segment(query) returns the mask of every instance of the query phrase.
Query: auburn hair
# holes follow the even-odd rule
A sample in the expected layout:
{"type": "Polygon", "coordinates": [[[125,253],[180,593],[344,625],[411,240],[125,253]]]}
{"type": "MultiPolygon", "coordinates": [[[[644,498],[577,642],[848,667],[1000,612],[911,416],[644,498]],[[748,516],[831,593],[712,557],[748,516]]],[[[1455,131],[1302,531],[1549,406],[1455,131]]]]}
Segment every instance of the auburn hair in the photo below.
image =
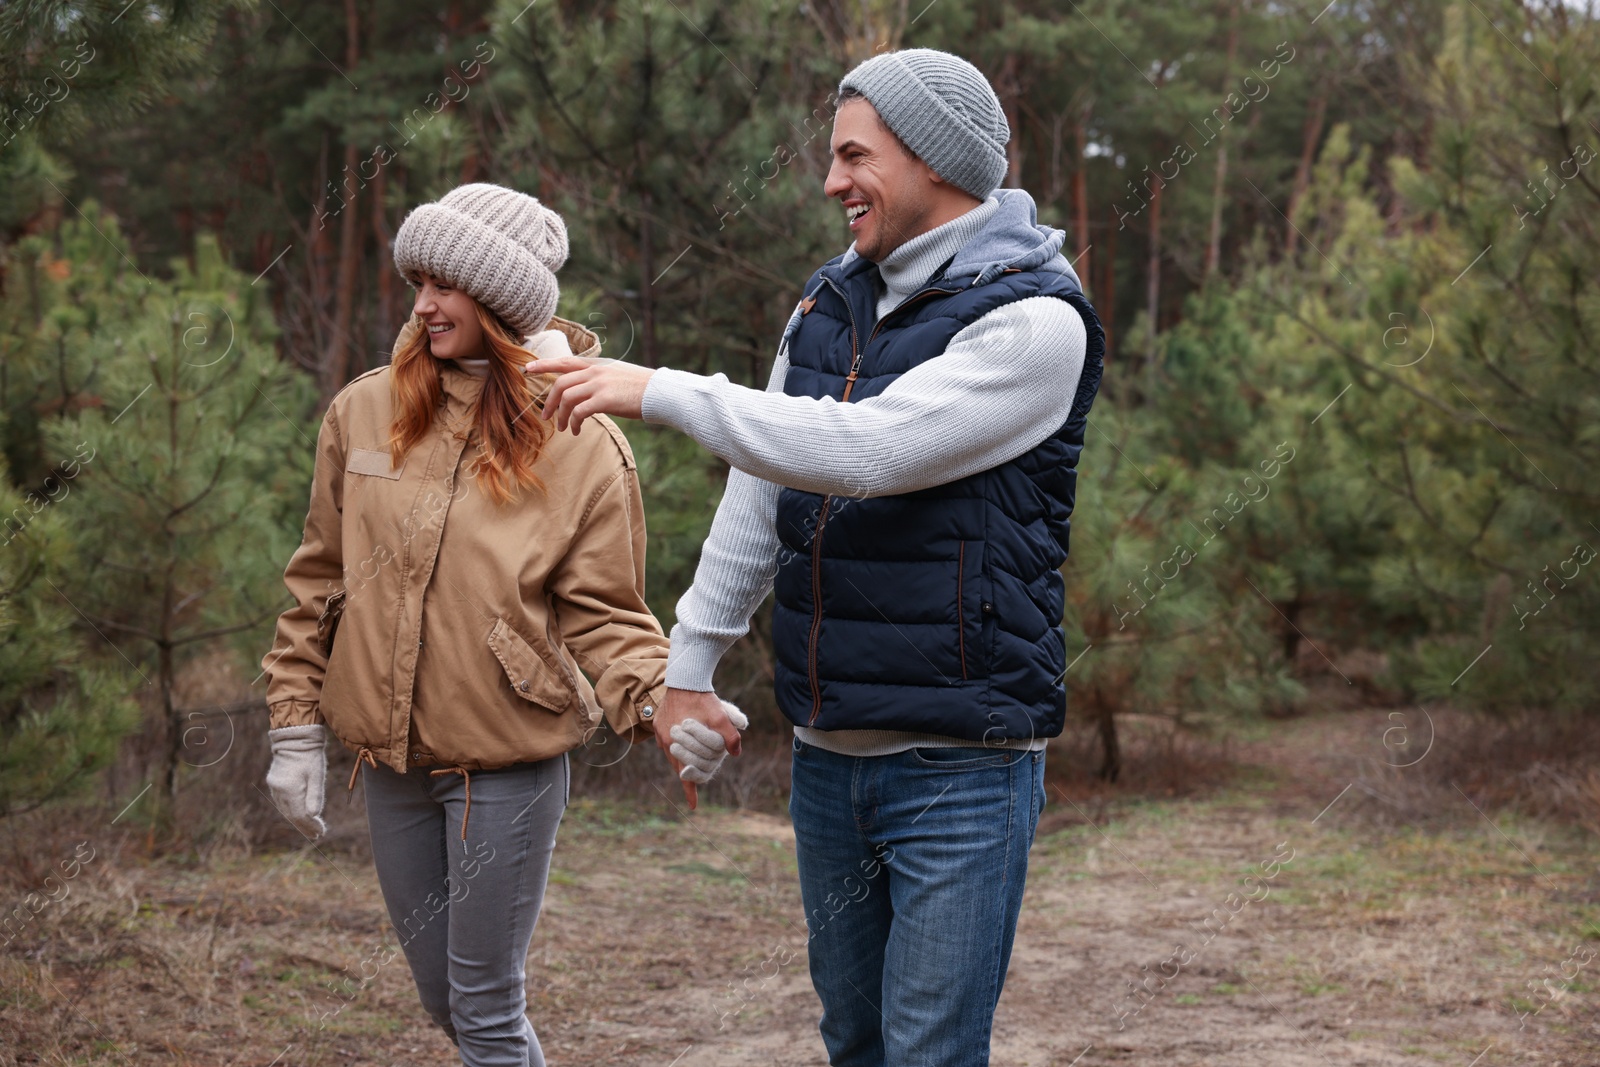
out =
{"type": "MultiPolygon", "coordinates": [[[[545,389],[537,389],[521,368],[534,356],[520,344],[514,330],[484,305],[474,301],[489,369],[473,415],[479,439],[479,455],[469,469],[480,489],[499,505],[514,500],[524,488],[545,488],[533,469],[552,430],[535,406],[545,389]]],[[[408,338],[404,329],[391,364],[393,415],[390,436],[391,462],[397,469],[411,449],[424,438],[433,425],[442,397],[441,370],[448,361],[432,356],[425,326],[415,316],[407,326],[412,328],[408,338]]]]}

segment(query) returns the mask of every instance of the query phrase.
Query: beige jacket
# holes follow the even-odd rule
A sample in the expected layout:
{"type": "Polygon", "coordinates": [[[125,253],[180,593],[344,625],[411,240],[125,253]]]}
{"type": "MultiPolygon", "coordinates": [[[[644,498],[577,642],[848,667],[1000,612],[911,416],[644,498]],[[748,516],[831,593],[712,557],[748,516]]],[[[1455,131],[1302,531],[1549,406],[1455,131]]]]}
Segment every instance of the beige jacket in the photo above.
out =
{"type": "MultiPolygon", "coordinates": [[[[286,566],[285,583],[297,603],[279,617],[275,647],[264,657],[271,728],[322,722],[352,751],[364,749],[396,770],[441,764],[479,770],[554,756],[582,744],[605,715],[613,729],[635,741],[650,735],[640,713],[664,700],[668,642],[644,598],[646,533],[636,466],[626,438],[609,418],[593,417],[581,435],[552,432],[535,469],[547,488],[500,507],[479,490],[468,472],[478,440],[469,418],[484,380],[450,365],[441,372],[445,402],[432,432],[393,471],[387,445],[391,414],[390,373],[387,365],[360,376],[333,398],[320,429],[312,491],[302,544],[286,566]]],[[[556,319],[576,354],[598,355],[597,337],[579,325],[556,319]]]]}

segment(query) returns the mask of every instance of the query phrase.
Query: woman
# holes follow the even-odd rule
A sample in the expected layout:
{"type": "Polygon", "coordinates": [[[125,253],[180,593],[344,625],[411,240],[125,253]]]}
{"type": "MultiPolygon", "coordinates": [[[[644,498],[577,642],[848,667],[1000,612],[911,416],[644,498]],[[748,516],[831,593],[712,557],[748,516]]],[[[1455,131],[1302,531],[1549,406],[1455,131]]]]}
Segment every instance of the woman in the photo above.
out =
{"type": "MultiPolygon", "coordinates": [[[[274,649],[265,657],[273,759],[268,781],[276,805],[311,839],[323,833],[324,741],[330,732],[353,752],[363,785],[378,881],[426,1010],[458,1046],[464,1064],[542,1065],[545,1061],[525,1011],[524,962],[542,899],[556,831],[568,799],[568,751],[585,741],[603,713],[617,734],[640,741],[664,698],[667,640],[644,600],[645,531],[637,472],[627,441],[613,424],[583,437],[554,434],[539,417],[538,395],[521,369],[533,353],[599,353],[594,334],[553,316],[568,243],[562,219],[531,197],[494,185],[472,184],[411,212],[395,238],[395,265],[417,291],[413,314],[396,341],[392,364],[359,376],[333,399],[322,423],[303,542],[284,575],[297,604],[280,616],[274,649]]],[[[704,781],[720,758],[682,772],[704,781]]]]}

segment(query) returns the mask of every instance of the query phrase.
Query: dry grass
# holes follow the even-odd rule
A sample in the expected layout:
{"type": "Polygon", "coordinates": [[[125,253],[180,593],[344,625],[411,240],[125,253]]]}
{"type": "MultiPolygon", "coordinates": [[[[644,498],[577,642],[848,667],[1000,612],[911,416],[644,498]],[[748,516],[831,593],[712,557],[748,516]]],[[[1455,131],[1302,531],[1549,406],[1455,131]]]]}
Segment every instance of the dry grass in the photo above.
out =
{"type": "Polygon", "coordinates": [[[1483,812],[1506,812],[1576,828],[1600,838],[1600,733],[1591,722],[1528,714],[1503,720],[1446,709],[1411,708],[1387,713],[1382,725],[1373,724],[1373,743],[1347,760],[1344,767],[1357,791],[1356,803],[1368,817],[1381,822],[1418,824],[1456,821],[1467,800],[1483,812]]]}
{"type": "MultiPolygon", "coordinates": [[[[1353,771],[1385,756],[1383,733],[1395,724],[1384,712],[1351,712],[1276,723],[1260,738],[1228,748],[1132,722],[1124,782],[1107,787],[1092,776],[1093,748],[1080,736],[1052,748],[1049,807],[1037,843],[1007,991],[997,1018],[995,1063],[1058,1067],[1131,1063],[1311,1067],[1313,1064],[1593,1065],[1600,1044],[1599,960],[1564,978],[1575,948],[1600,944],[1600,867],[1594,838],[1552,806],[1545,815],[1518,806],[1547,793],[1527,770],[1551,754],[1529,745],[1530,763],[1505,778],[1539,787],[1478,795],[1481,816],[1451,787],[1403,777],[1440,758],[1446,779],[1471,766],[1471,752],[1505,753],[1446,716],[1439,747],[1410,769],[1388,767],[1390,795],[1405,787],[1424,818],[1405,819],[1351,784],[1353,771]],[[1295,857],[1270,881],[1270,894],[1243,908],[1209,938],[1202,923],[1282,841],[1295,857]],[[1183,943],[1199,950],[1193,962],[1117,1028],[1118,1006],[1183,943]]],[[[0,1064],[417,1065],[454,1063],[452,1048],[424,1023],[400,956],[362,984],[360,964],[393,947],[366,850],[360,801],[345,802],[335,773],[328,839],[316,848],[256,847],[246,814],[209,812],[210,836],[192,832],[163,842],[135,809],[92,806],[11,823],[1,878],[12,901],[43,891],[81,841],[95,850],[0,954],[0,1064]]],[[[529,964],[530,1009],[553,1065],[820,1064],[788,822],[758,798],[787,775],[787,747],[757,741],[748,763],[750,811],[730,788],[691,820],[655,786],[669,782],[654,751],[577,781],[529,964]],[[777,972],[763,964],[777,948],[795,953],[777,972]],[[695,950],[684,930],[708,931],[711,948],[695,950]]],[[[179,811],[196,818],[210,782],[198,779],[179,811]]],[[[233,778],[260,780],[241,758],[233,778]]]]}

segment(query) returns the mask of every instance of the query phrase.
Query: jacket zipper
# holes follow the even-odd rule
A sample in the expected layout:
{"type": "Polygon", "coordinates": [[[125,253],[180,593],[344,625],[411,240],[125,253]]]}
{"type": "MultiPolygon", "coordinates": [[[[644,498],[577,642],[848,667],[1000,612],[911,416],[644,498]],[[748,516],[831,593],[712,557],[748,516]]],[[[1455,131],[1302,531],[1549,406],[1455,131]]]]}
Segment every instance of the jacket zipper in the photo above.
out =
{"type": "MultiPolygon", "coordinates": [[[[807,725],[811,727],[816,721],[821,711],[821,693],[818,666],[818,642],[821,620],[821,592],[820,569],[822,535],[831,504],[832,494],[826,494],[819,508],[817,524],[813,536],[812,568],[813,617],[808,640],[808,671],[813,700],[813,706],[807,725]]],[[[848,298],[841,287],[825,276],[824,280],[841,298],[850,320],[852,343],[852,363],[844,385],[841,402],[848,402],[854,383],[857,379],[863,356],[853,309],[848,298]]],[[[910,297],[891,312],[897,311],[930,295],[953,295],[961,290],[924,289],[910,297]]],[[[885,319],[879,319],[869,337],[869,343],[875,338],[885,319]]]]}

